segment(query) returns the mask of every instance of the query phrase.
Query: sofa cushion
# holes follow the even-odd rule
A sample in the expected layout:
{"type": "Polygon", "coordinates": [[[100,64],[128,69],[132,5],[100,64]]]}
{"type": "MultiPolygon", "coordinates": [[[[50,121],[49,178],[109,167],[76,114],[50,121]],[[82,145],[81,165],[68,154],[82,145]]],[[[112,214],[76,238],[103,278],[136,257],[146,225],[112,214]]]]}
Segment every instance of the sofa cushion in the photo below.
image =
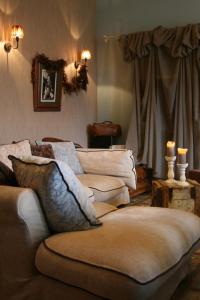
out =
{"type": "Polygon", "coordinates": [[[49,144],[52,146],[54,153],[55,159],[58,160],[63,161],[68,164],[75,174],[81,174],[84,172],[76,152],[75,145],[71,142],[55,142],[49,143],[51,142],[36,141],[36,144],[39,145],[44,145],[49,144]]]}
{"type": "Polygon", "coordinates": [[[136,176],[134,159],[133,154],[131,150],[127,150],[99,149],[87,149],[81,148],[76,150],[82,166],[85,173],[94,174],[105,175],[109,175],[119,177],[123,179],[127,186],[129,186],[134,189],[136,188],[136,176]]]}
{"type": "Polygon", "coordinates": [[[152,299],[151,294],[160,288],[165,282],[177,269],[192,252],[199,246],[200,230],[200,219],[193,214],[173,209],[149,207],[126,207],[107,214],[100,219],[104,225],[93,231],[75,232],[51,236],[42,243],[39,248],[36,255],[36,265],[39,271],[44,274],[55,279],[84,289],[108,299],[152,299]]]}
{"type": "Polygon", "coordinates": [[[31,152],[33,156],[37,156],[44,157],[48,158],[55,159],[54,153],[53,150],[52,145],[49,144],[45,145],[37,145],[31,144],[31,152]]]}
{"type": "Polygon", "coordinates": [[[58,232],[80,230],[84,230],[95,227],[101,224],[96,218],[95,214],[95,210],[91,203],[87,192],[68,165],[63,162],[55,161],[45,158],[31,156],[27,158],[23,161],[13,156],[8,156],[12,161],[13,167],[19,186],[31,188],[37,193],[40,199],[49,227],[52,232],[58,232]]]}
{"type": "Polygon", "coordinates": [[[99,202],[95,201],[94,204],[93,204],[96,211],[96,217],[99,218],[100,218],[113,211],[117,210],[118,208],[114,206],[104,202],[99,202]]]}
{"type": "Polygon", "coordinates": [[[10,160],[8,158],[9,155],[13,155],[17,157],[20,157],[26,155],[26,156],[30,156],[31,154],[31,149],[29,140],[25,140],[23,141],[17,142],[12,144],[2,145],[0,145],[0,161],[4,163],[6,165],[11,169],[12,169],[12,164],[10,160]]]}
{"type": "MultiPolygon", "coordinates": [[[[122,179],[118,178],[118,177],[89,174],[80,174],[82,175],[77,175],[78,178],[82,184],[90,188],[94,193],[95,201],[109,201],[109,199],[116,197],[126,189],[126,187],[122,179]]],[[[130,201],[125,201],[128,202],[130,201]]]]}

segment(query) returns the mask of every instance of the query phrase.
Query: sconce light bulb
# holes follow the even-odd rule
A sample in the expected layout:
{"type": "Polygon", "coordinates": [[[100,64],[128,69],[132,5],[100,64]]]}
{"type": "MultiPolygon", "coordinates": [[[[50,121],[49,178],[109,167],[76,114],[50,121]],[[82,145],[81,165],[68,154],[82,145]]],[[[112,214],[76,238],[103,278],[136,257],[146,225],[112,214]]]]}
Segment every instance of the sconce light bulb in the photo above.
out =
{"type": "Polygon", "coordinates": [[[81,59],[86,61],[91,59],[91,54],[89,50],[83,50],[81,54],[81,59]]]}
{"type": "Polygon", "coordinates": [[[19,40],[19,39],[23,39],[24,35],[24,32],[22,26],[18,25],[14,25],[13,27],[12,25],[12,29],[11,36],[13,38],[15,38],[19,40]]]}

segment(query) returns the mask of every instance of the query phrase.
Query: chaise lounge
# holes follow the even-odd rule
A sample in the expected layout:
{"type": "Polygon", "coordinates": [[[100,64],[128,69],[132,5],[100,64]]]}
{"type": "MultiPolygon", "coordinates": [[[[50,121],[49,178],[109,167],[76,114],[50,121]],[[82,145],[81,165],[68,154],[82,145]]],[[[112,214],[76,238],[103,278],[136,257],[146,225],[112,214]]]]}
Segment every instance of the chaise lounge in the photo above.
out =
{"type": "Polygon", "coordinates": [[[51,235],[38,199],[33,190],[29,189],[1,186],[0,192],[0,298],[8,300],[13,299],[43,300],[66,299],[132,299],[136,300],[155,299],[169,299],[180,282],[190,271],[190,259],[192,254],[200,245],[199,239],[200,235],[200,221],[198,217],[186,212],[170,209],[143,207],[130,207],[119,209],[107,204],[95,202],[97,216],[104,225],[92,230],[68,232],[51,235]]]}
{"type": "Polygon", "coordinates": [[[191,255],[200,245],[200,219],[193,214],[173,209],[150,207],[130,207],[118,208],[108,203],[99,201],[83,203],[79,196],[80,194],[84,197],[84,189],[80,184],[83,194],[76,191],[79,184],[71,169],[64,164],[44,158],[31,157],[24,159],[9,155],[18,183],[24,187],[0,186],[0,299],[35,300],[105,299],[164,300],[170,299],[177,286],[190,271],[191,255]],[[66,218],[66,209],[62,205],[63,193],[65,203],[70,203],[66,218]],[[52,203],[56,213],[52,214],[52,203]],[[89,217],[94,211],[96,216],[89,217]],[[72,227],[69,219],[75,223],[72,227]],[[59,218],[55,215],[59,211],[59,218]],[[72,214],[72,209],[77,212],[72,214]],[[55,179],[55,185],[51,178],[55,179]],[[68,182],[72,179],[72,185],[68,182]],[[65,220],[61,219],[60,214],[65,220]]]}

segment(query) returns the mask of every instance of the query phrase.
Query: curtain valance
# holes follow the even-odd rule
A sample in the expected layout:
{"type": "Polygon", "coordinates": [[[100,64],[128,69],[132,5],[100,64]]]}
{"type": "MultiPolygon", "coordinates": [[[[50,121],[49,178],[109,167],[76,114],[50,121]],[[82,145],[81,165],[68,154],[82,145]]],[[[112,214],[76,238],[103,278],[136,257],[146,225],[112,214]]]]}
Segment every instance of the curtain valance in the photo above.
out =
{"type": "Polygon", "coordinates": [[[120,46],[123,52],[124,60],[130,62],[136,57],[140,58],[146,56],[148,56],[153,46],[154,47],[164,47],[172,57],[180,57],[189,56],[193,50],[198,48],[200,44],[200,24],[190,24],[183,27],[177,27],[168,29],[160,26],[151,31],[141,32],[124,35],[121,35],[119,39],[120,46]]]}

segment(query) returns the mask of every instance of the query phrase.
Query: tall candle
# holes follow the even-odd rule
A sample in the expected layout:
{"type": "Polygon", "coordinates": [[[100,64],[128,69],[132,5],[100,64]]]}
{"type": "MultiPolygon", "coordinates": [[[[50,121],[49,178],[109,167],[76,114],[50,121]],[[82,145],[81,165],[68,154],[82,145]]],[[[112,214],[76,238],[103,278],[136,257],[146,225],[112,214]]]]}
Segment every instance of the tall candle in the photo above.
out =
{"type": "Polygon", "coordinates": [[[178,163],[181,164],[185,164],[186,162],[186,154],[188,150],[189,149],[183,148],[178,148],[178,163]]]}
{"type": "Polygon", "coordinates": [[[175,156],[175,142],[173,141],[168,141],[167,144],[167,155],[168,157],[172,157],[175,156]]]}

